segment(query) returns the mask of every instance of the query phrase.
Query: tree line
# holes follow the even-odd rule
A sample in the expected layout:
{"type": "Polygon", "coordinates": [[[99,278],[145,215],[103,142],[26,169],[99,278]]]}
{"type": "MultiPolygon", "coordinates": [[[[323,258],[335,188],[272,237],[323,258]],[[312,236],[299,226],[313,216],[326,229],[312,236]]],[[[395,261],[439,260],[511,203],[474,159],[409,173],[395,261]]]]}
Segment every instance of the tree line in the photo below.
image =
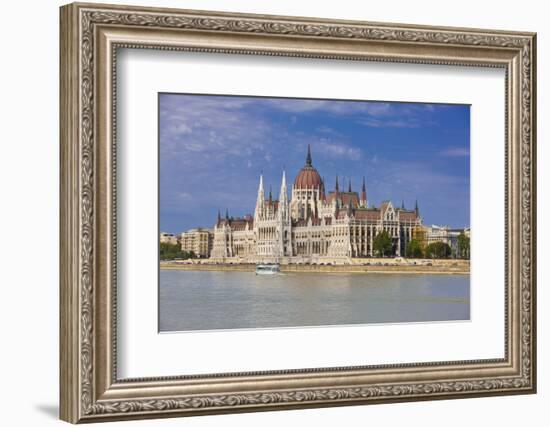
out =
{"type": "MultiPolygon", "coordinates": [[[[405,250],[405,256],[408,258],[423,258],[440,259],[449,258],[453,256],[457,258],[470,259],[470,239],[463,232],[458,236],[457,243],[457,253],[453,255],[451,247],[447,244],[439,241],[424,245],[418,239],[413,239],[409,241],[405,250]]],[[[394,253],[392,240],[388,232],[384,230],[376,235],[373,241],[373,249],[377,256],[385,257],[390,256],[394,253]]]]}
{"type": "Polygon", "coordinates": [[[180,244],[173,244],[165,242],[161,242],[160,245],[160,260],[188,259],[192,259],[197,258],[196,254],[192,251],[182,251],[180,244]]]}

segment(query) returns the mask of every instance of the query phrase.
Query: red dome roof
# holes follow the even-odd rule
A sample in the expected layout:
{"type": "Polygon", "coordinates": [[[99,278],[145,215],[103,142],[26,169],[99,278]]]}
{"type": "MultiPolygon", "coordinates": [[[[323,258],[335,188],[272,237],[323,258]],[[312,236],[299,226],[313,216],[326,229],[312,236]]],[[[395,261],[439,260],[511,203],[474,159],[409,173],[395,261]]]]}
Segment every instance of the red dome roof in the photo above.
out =
{"type": "Polygon", "coordinates": [[[294,187],[298,189],[320,189],[322,185],[322,181],[320,176],[316,169],[311,166],[304,166],[298,174],[295,179],[294,183],[294,187]]]}
{"type": "Polygon", "coordinates": [[[301,189],[321,189],[322,185],[322,181],[320,176],[316,169],[312,166],[312,162],[310,146],[308,143],[308,148],[305,166],[301,170],[296,177],[294,183],[294,188],[301,189]]]}

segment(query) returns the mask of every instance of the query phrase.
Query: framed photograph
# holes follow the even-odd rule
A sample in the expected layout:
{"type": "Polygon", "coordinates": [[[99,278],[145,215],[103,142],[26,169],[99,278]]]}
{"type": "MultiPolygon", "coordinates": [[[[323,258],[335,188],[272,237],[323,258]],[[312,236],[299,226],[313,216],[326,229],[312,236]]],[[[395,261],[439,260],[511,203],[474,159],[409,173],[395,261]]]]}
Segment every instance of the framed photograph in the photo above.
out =
{"type": "Polygon", "coordinates": [[[528,33],[88,4],[73,4],[61,7],[61,215],[60,352],[61,418],[72,423],[221,413],[529,393],[536,392],[536,337],[535,34],[528,33]]]}

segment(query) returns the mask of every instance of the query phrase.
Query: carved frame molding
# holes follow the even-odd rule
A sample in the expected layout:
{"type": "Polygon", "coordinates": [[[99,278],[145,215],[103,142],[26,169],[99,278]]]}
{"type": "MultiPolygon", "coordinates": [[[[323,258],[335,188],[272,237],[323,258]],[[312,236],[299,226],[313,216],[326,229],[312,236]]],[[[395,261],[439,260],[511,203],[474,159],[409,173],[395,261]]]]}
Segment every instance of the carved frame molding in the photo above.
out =
{"type": "Polygon", "coordinates": [[[353,404],[373,403],[536,392],[535,290],[536,247],[535,126],[535,34],[343,21],[85,4],[73,4],[61,7],[61,297],[61,419],[75,422],[353,404]],[[122,47],[342,59],[501,67],[506,68],[507,140],[506,283],[506,357],[501,360],[465,361],[373,367],[355,367],[166,378],[150,378],[122,381],[116,379],[116,223],[116,153],[114,149],[116,124],[116,49],[122,47]]]}

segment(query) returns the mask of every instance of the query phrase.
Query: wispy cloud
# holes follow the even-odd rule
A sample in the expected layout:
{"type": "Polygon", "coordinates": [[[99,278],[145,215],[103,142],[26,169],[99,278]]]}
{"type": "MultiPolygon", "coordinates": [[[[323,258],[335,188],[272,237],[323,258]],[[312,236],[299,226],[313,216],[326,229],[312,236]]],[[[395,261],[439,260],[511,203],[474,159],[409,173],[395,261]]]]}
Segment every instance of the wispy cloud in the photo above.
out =
{"type": "Polygon", "coordinates": [[[367,118],[358,122],[363,125],[368,127],[379,128],[389,127],[394,128],[419,128],[421,125],[420,120],[407,118],[408,119],[388,120],[372,118],[367,118]]]}
{"type": "Polygon", "coordinates": [[[392,114],[392,107],[390,103],[382,102],[363,102],[343,100],[313,100],[291,99],[274,99],[270,102],[270,106],[282,111],[294,113],[317,113],[322,112],[339,115],[368,115],[376,117],[390,115],[392,114]]]}
{"type": "Polygon", "coordinates": [[[466,157],[470,156],[470,152],[469,148],[465,147],[451,147],[449,148],[444,150],[440,152],[440,155],[446,157],[466,157]]]}
{"type": "Polygon", "coordinates": [[[344,143],[338,142],[333,142],[329,140],[325,139],[321,139],[316,145],[316,149],[321,153],[332,157],[343,158],[347,158],[353,160],[359,160],[361,157],[361,151],[359,148],[350,146],[344,143]]]}

